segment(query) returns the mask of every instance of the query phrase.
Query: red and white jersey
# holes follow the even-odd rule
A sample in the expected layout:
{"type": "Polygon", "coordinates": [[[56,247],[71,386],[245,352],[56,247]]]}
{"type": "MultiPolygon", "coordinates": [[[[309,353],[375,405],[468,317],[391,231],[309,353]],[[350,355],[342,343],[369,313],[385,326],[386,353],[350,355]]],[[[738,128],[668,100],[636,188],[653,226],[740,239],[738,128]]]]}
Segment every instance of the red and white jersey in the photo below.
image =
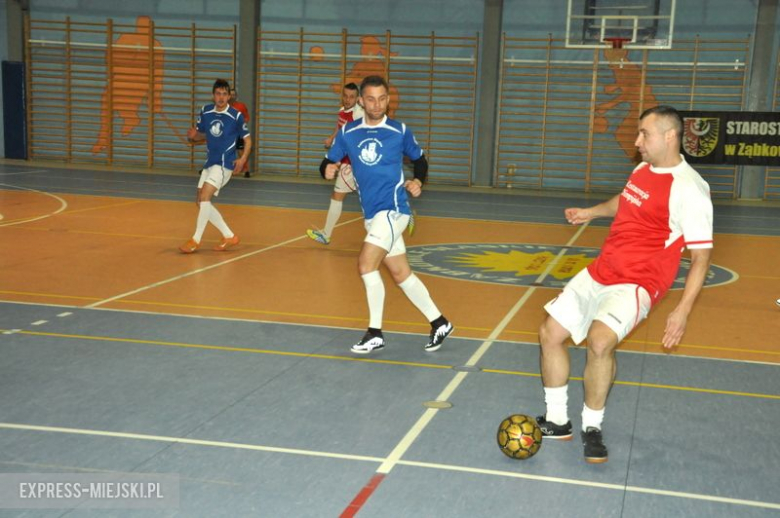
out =
{"type": "Polygon", "coordinates": [[[346,110],[342,107],[339,112],[338,117],[338,126],[339,128],[343,127],[346,123],[362,118],[364,116],[364,112],[361,106],[356,103],[350,110],[346,110]]]}
{"type": "MultiPolygon", "coordinates": [[[[342,106],[338,116],[338,128],[342,128],[347,123],[355,120],[363,118],[364,114],[364,110],[360,104],[356,103],[353,107],[346,111],[342,106]]],[[[351,164],[349,157],[345,157],[341,161],[341,163],[346,164],[351,164]]]]}
{"type": "Polygon", "coordinates": [[[607,238],[597,259],[587,267],[590,273],[597,282],[607,285],[626,283],[638,284],[647,290],[653,304],[662,298],[671,286],[677,274],[682,253],[686,247],[690,249],[713,248],[713,208],[708,184],[683,158],[681,163],[671,168],[655,168],[644,162],[638,165],[631,175],[621,195],[616,215],[607,238]]]}

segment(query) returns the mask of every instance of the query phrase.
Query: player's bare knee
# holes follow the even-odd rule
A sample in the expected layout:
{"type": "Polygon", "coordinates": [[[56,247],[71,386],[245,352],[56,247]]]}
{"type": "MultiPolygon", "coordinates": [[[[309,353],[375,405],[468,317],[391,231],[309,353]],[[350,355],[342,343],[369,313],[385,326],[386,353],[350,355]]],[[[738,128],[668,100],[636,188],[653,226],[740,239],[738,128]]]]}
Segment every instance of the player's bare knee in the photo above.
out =
{"type": "Polygon", "coordinates": [[[362,276],[376,270],[373,266],[368,264],[361,261],[359,261],[358,264],[358,273],[362,276]]]}
{"type": "Polygon", "coordinates": [[[358,271],[361,276],[370,273],[374,271],[378,271],[381,263],[377,263],[373,261],[370,255],[363,255],[362,253],[358,260],[358,271]]]}
{"type": "Polygon", "coordinates": [[[391,275],[394,282],[398,285],[402,284],[405,281],[411,276],[411,270],[390,270],[391,275]]]}
{"type": "Polygon", "coordinates": [[[606,337],[599,335],[591,335],[593,334],[587,336],[587,347],[589,356],[593,356],[596,358],[605,358],[613,355],[617,344],[612,340],[606,337]]]}
{"type": "Polygon", "coordinates": [[[400,284],[410,277],[412,272],[408,262],[400,259],[400,256],[395,256],[393,257],[386,257],[383,263],[387,269],[395,283],[400,284]]]}
{"type": "Polygon", "coordinates": [[[593,355],[597,358],[606,357],[614,354],[619,342],[619,338],[615,331],[599,320],[595,320],[591,326],[588,332],[586,341],[589,355],[593,355]]]}
{"type": "Polygon", "coordinates": [[[541,324],[538,331],[540,344],[543,345],[549,342],[549,333],[547,329],[547,318],[541,324]]]}
{"type": "Polygon", "coordinates": [[[567,335],[557,328],[561,327],[552,317],[548,317],[541,323],[539,330],[539,338],[542,349],[551,349],[564,347],[563,343],[567,335]]]}

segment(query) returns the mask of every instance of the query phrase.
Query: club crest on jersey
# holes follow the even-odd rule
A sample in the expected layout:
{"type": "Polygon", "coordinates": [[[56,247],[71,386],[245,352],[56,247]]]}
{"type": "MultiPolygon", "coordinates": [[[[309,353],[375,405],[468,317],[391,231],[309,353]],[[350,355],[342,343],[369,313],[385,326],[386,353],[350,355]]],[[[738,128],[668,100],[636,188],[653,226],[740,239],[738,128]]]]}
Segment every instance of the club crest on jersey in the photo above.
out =
{"type": "Polygon", "coordinates": [[[218,137],[222,135],[223,131],[223,124],[221,120],[214,120],[211,124],[209,131],[214,137],[218,137]]]}
{"type": "Polygon", "coordinates": [[[369,138],[362,141],[357,145],[361,149],[359,157],[360,161],[366,165],[371,166],[375,165],[381,161],[383,155],[381,154],[382,142],[374,138],[369,138]]]}

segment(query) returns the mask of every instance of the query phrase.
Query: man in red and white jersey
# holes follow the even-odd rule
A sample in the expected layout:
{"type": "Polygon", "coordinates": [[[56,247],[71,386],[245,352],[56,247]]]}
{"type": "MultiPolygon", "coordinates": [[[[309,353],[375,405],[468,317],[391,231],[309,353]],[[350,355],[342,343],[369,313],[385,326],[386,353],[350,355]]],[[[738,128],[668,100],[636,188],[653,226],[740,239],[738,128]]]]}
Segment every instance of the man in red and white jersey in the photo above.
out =
{"type": "Polygon", "coordinates": [[[564,211],[570,224],[582,224],[599,217],[614,217],[608,236],[597,259],[573,278],[559,295],[545,306],[548,316],[540,328],[541,370],[547,410],[545,415],[537,418],[546,438],[568,440],[572,439],[572,425],[568,415],[568,384],[570,361],[566,340],[571,337],[576,344],[586,340],[587,358],[584,373],[584,401],[581,433],[586,461],[592,463],[606,462],[608,458],[601,431],[607,397],[616,373],[615,352],[618,344],[646,317],[652,306],[666,294],[675,279],[684,248],[690,249],[691,265],[680,301],[668,317],[662,341],[664,348],[670,349],[680,342],[694,302],[704,283],[708,271],[713,240],[712,220],[713,209],[708,185],[679,153],[683,126],[681,118],[675,108],[659,106],[647,110],[640,116],[639,131],[635,143],[644,161],[635,168],[622,192],[606,202],[587,208],[569,208],[564,211]]]}
{"type": "MultiPolygon", "coordinates": [[[[341,215],[344,201],[348,193],[356,191],[356,186],[352,173],[349,158],[345,157],[341,162],[332,194],[324,228],[322,230],[316,229],[307,229],[307,235],[312,239],[322,244],[329,244],[333,230],[341,215]]],[[[342,90],[342,107],[339,111],[337,125],[333,133],[324,142],[326,149],[330,148],[340,128],[349,122],[362,118],[364,114],[363,108],[358,104],[359,90],[355,83],[347,83],[342,90]]]]}
{"type": "MultiPolygon", "coordinates": [[[[244,120],[247,125],[251,122],[248,108],[246,104],[238,100],[238,91],[234,88],[232,88],[230,97],[229,104],[241,113],[243,114],[244,120]]],[[[243,173],[246,178],[252,177],[249,168],[249,163],[247,159],[244,165],[243,171],[234,171],[234,175],[243,173]]],[[[236,150],[241,152],[244,148],[244,141],[242,137],[238,137],[236,144],[236,150]]]]}

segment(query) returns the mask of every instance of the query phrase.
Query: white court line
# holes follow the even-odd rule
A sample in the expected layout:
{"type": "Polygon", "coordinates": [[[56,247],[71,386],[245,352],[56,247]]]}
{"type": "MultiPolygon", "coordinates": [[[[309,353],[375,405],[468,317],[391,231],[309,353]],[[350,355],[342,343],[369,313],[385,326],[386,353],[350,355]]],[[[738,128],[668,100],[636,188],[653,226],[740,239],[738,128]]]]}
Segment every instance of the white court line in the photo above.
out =
{"type": "Polygon", "coordinates": [[[10,187],[14,189],[20,189],[46,195],[52,197],[60,202],[60,207],[55,211],[44,215],[21,220],[14,220],[0,224],[0,226],[9,226],[31,222],[47,218],[60,213],[65,210],[68,206],[66,201],[58,196],[47,192],[29,188],[0,183],[0,186],[10,187]]]}
{"type": "Polygon", "coordinates": [[[10,429],[60,433],[118,438],[171,443],[239,449],[320,457],[348,460],[374,462],[381,462],[381,458],[366,456],[287,448],[263,446],[242,443],[202,440],[168,436],[151,435],[72,428],[43,426],[8,423],[0,423],[0,429],[10,429]]]}
{"type": "MultiPolygon", "coordinates": [[[[377,470],[377,473],[385,474],[389,473],[437,413],[440,409],[429,407],[396,446],[377,470]]],[[[468,366],[474,366],[489,349],[497,338],[536,290],[538,286],[531,286],[511,309],[465,364],[468,366]]],[[[567,243],[561,249],[555,258],[542,273],[535,282],[540,284],[556,264],[560,258],[564,256],[568,249],[578,238],[587,227],[587,223],[582,225],[567,243]]],[[[468,375],[468,371],[462,371],[457,373],[441,393],[437,396],[436,400],[446,401],[468,375]]]]}
{"type": "MultiPolygon", "coordinates": [[[[308,235],[304,234],[303,235],[251,252],[202,268],[195,270],[141,287],[85,306],[83,308],[93,309],[110,302],[123,298],[167,284],[229,264],[258,254],[284,246],[302,239],[308,239],[308,235]]],[[[340,223],[337,227],[364,219],[363,216],[340,223]]]]}
{"type": "Polygon", "coordinates": [[[457,466],[444,464],[412,461],[398,461],[401,465],[433,469],[463,472],[523,479],[546,482],[612,490],[698,500],[737,505],[774,509],[780,509],[780,503],[730,498],[703,494],[664,490],[617,484],[601,483],[584,480],[570,479],[495,470],[457,466]]]}
{"type": "MultiPolygon", "coordinates": [[[[46,432],[160,442],[212,447],[268,452],[353,461],[382,463],[384,459],[377,457],[267,446],[166,436],[116,432],[74,428],[44,426],[9,423],[0,423],[0,429],[46,432]]],[[[406,466],[523,479],[551,483],[564,484],[599,489],[613,490],[679,498],[772,509],[780,509],[780,503],[730,498],[704,494],[662,490],[650,488],[596,482],[585,480],[571,479],[513,472],[436,463],[398,460],[398,464],[406,466]]]]}

